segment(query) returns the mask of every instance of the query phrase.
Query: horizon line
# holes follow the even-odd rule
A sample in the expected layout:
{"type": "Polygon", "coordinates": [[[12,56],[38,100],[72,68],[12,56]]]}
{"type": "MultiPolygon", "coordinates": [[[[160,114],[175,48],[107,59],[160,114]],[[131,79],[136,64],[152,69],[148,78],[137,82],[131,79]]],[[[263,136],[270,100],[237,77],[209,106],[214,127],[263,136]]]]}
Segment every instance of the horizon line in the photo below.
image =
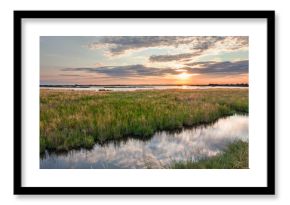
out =
{"type": "Polygon", "coordinates": [[[246,83],[209,83],[207,84],[40,84],[40,86],[222,86],[222,85],[226,86],[233,85],[231,86],[238,85],[242,85],[247,86],[250,84],[246,83]]]}

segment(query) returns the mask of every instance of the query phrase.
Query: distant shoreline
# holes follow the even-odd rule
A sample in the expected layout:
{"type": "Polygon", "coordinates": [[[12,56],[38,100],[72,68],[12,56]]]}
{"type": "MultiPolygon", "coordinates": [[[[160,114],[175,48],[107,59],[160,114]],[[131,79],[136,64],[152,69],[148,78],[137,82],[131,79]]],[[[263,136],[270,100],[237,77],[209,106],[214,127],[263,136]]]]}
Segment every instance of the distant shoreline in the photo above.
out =
{"type": "Polygon", "coordinates": [[[189,85],[171,84],[166,84],[158,85],[154,84],[150,85],[144,85],[140,84],[136,85],[80,85],[76,84],[74,85],[40,85],[40,87],[46,87],[65,88],[86,88],[95,87],[114,88],[140,88],[145,87],[164,86],[181,86],[179,87],[186,86],[193,86],[204,87],[208,86],[213,87],[249,87],[249,85],[247,84],[215,84],[197,85],[189,85]]]}

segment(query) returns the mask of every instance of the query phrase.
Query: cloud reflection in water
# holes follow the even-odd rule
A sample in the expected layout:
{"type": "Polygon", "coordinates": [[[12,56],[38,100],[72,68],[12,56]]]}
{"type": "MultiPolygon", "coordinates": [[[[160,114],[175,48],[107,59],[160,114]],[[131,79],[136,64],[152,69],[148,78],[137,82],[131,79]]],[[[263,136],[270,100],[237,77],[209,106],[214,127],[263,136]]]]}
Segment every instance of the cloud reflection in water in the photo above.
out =
{"type": "Polygon", "coordinates": [[[72,150],[65,154],[47,154],[40,162],[40,168],[47,169],[64,169],[68,168],[83,169],[96,168],[94,169],[135,168],[165,168],[169,166],[172,161],[200,160],[200,158],[214,156],[224,150],[228,144],[238,139],[248,141],[248,116],[236,115],[220,119],[211,125],[192,128],[187,128],[177,132],[168,132],[164,131],[155,133],[153,137],[147,141],[142,141],[135,139],[131,139],[121,142],[117,145],[113,142],[106,145],[100,145],[96,144],[92,150],[72,150]]]}

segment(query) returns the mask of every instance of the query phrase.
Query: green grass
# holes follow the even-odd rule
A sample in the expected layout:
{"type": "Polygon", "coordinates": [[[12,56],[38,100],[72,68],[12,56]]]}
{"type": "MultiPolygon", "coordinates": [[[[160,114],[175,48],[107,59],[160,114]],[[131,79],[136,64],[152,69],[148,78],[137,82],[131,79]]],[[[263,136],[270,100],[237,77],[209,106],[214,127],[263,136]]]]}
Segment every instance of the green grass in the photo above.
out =
{"type": "Polygon", "coordinates": [[[96,142],[102,142],[130,137],[146,139],[152,136],[155,131],[162,130],[172,130],[180,128],[184,126],[193,126],[199,124],[212,122],[221,117],[230,115],[241,112],[248,113],[248,89],[219,89],[197,90],[156,90],[121,92],[104,92],[82,91],[54,90],[41,89],[40,94],[40,152],[43,153],[45,149],[52,150],[68,150],[81,147],[88,148],[92,147],[96,142]]]}
{"type": "Polygon", "coordinates": [[[186,162],[174,162],[171,168],[176,169],[244,169],[248,168],[248,142],[238,141],[236,141],[228,146],[226,150],[217,156],[206,159],[203,159],[197,162],[188,161],[186,162]]]}

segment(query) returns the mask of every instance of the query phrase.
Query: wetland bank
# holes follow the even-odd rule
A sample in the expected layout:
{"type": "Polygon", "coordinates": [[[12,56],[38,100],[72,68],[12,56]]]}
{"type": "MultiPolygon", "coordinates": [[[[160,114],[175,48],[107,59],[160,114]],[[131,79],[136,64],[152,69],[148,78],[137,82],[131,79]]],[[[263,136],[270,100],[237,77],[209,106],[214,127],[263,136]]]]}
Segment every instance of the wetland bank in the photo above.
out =
{"type": "Polygon", "coordinates": [[[40,151],[41,159],[40,168],[248,168],[248,89],[228,88],[213,89],[192,90],[186,89],[150,90],[142,90],[119,92],[103,92],[55,89],[40,89],[40,151]]]}

